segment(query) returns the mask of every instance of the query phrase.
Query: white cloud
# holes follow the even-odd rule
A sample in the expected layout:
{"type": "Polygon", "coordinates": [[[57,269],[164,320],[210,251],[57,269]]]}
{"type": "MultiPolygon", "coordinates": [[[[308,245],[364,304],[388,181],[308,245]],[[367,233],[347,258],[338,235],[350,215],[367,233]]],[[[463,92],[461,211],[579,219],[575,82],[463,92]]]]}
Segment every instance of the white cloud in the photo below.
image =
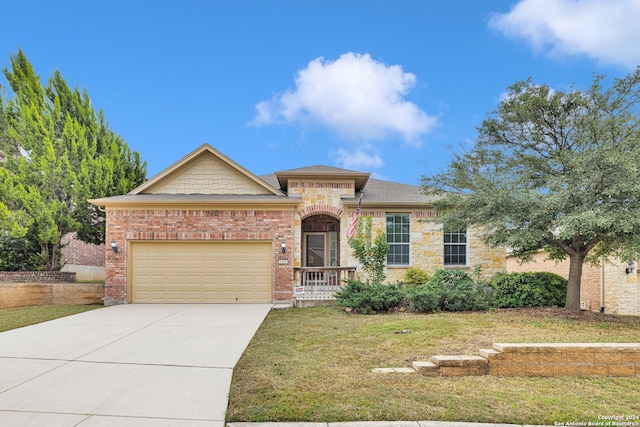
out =
{"type": "Polygon", "coordinates": [[[383,166],[384,162],[378,153],[372,153],[372,147],[365,145],[355,150],[346,150],[342,147],[336,151],[335,160],[337,165],[342,168],[354,170],[367,170],[373,168],[378,168],[383,166]]]}
{"type": "Polygon", "coordinates": [[[436,118],[428,115],[415,104],[404,99],[407,94],[416,85],[416,75],[404,72],[401,66],[397,65],[388,66],[374,60],[367,54],[363,55],[349,52],[342,55],[336,61],[328,61],[321,57],[310,62],[307,67],[299,71],[295,80],[295,89],[273,97],[270,101],[262,101],[256,105],[257,114],[251,124],[257,126],[278,123],[297,123],[320,125],[328,128],[343,138],[356,141],[382,140],[390,135],[399,136],[408,144],[421,145],[421,137],[432,129],[436,123],[436,118]]]}
{"type": "Polygon", "coordinates": [[[586,55],[605,63],[619,65],[629,68],[635,68],[640,62],[640,0],[521,0],[509,13],[492,15],[490,26],[509,37],[526,39],[535,50],[548,51],[551,56],[576,55],[586,55]]]}

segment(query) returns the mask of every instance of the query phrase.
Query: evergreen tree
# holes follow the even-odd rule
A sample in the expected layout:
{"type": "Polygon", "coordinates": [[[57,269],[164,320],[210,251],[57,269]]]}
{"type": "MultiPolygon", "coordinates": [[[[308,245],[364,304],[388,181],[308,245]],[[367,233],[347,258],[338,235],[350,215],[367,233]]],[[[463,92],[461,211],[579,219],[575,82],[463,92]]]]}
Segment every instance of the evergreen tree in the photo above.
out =
{"type": "MultiPolygon", "coordinates": [[[[26,239],[31,244],[20,246],[32,252],[23,258],[31,261],[15,265],[16,269],[45,269],[54,270],[60,267],[60,241],[64,234],[77,231],[79,239],[92,243],[104,243],[104,213],[88,203],[87,199],[127,193],[145,180],[146,166],[137,152],[132,152],[124,140],[110,129],[102,111],[95,111],[86,92],[70,88],[58,70],[53,74],[44,88],[22,50],[11,56],[11,68],[4,68],[3,72],[15,96],[6,102],[0,97],[0,149],[5,156],[0,168],[0,230],[6,239],[26,239]]],[[[0,264],[0,268],[8,269],[6,262],[0,264]]]]}

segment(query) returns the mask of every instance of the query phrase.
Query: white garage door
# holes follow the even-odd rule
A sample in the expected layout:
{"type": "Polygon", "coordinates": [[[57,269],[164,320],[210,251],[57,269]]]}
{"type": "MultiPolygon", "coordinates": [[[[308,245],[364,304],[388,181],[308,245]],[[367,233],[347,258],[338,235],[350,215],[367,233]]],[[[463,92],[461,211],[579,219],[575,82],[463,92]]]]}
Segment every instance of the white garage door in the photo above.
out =
{"type": "Polygon", "coordinates": [[[137,303],[272,303],[272,242],[155,242],[132,242],[130,246],[129,266],[132,302],[137,303]]]}

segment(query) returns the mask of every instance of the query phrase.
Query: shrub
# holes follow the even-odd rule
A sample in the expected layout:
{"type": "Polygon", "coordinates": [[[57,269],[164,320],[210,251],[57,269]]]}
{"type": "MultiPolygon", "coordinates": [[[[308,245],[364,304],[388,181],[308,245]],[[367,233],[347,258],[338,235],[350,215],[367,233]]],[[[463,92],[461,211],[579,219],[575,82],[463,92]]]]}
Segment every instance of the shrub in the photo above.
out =
{"type": "Polygon", "coordinates": [[[434,286],[429,285],[426,283],[410,287],[406,289],[406,296],[408,300],[408,304],[411,309],[418,312],[430,313],[439,309],[441,298],[442,300],[442,293],[441,289],[434,286]]]}
{"type": "Polygon", "coordinates": [[[377,230],[375,239],[373,236],[371,216],[358,216],[357,221],[355,235],[348,239],[348,244],[353,250],[353,255],[360,263],[371,281],[375,284],[380,284],[385,278],[384,270],[386,263],[386,257],[389,250],[389,244],[386,240],[386,236],[381,230],[377,230]]]}
{"type": "Polygon", "coordinates": [[[411,267],[405,272],[404,279],[404,284],[408,287],[412,287],[422,285],[428,282],[430,278],[429,274],[423,270],[419,268],[415,267],[411,267]]]}
{"type": "Polygon", "coordinates": [[[527,272],[523,273],[518,273],[500,274],[494,277],[491,282],[491,286],[494,291],[493,297],[496,307],[505,308],[536,307],[549,306],[564,306],[567,288],[567,280],[557,274],[545,272],[527,272]]]}
{"type": "Polygon", "coordinates": [[[398,285],[391,284],[365,283],[355,280],[345,280],[346,284],[340,291],[335,294],[336,303],[341,306],[353,309],[353,311],[365,314],[370,314],[379,311],[385,311],[400,306],[402,299],[402,292],[398,285]]]}
{"type": "Polygon", "coordinates": [[[484,291],[484,286],[475,283],[473,279],[464,270],[458,269],[442,269],[437,271],[431,279],[426,283],[407,290],[407,296],[409,300],[409,304],[412,309],[423,312],[430,312],[438,310],[449,311],[465,311],[487,309],[490,305],[490,300],[484,291]]]}

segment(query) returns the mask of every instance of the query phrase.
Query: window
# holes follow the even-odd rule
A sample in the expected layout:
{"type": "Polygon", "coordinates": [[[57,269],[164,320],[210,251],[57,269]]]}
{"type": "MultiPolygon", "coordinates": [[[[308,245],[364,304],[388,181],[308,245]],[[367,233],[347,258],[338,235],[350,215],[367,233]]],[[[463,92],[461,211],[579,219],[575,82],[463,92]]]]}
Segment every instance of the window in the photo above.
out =
{"type": "Polygon", "coordinates": [[[467,235],[466,230],[461,230],[457,231],[444,231],[444,266],[461,265],[467,265],[467,235]]]}
{"type": "Polygon", "coordinates": [[[389,245],[389,251],[387,255],[387,265],[410,265],[410,214],[387,214],[386,219],[386,234],[389,245]]]}

